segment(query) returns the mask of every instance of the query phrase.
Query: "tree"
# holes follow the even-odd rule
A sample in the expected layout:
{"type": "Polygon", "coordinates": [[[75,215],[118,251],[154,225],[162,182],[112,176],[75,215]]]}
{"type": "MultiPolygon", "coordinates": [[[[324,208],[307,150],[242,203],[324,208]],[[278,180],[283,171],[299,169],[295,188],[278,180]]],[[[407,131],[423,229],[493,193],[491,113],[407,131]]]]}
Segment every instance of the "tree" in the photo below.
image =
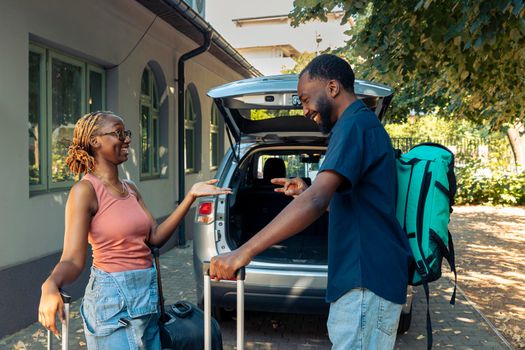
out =
{"type": "Polygon", "coordinates": [[[282,70],[282,74],[296,74],[300,73],[303,68],[316,56],[314,52],[310,52],[307,51],[303,52],[295,58],[294,59],[295,63],[294,67],[290,69],[286,69],[282,70]]]}
{"type": "Polygon", "coordinates": [[[517,163],[525,165],[525,137],[518,127],[523,124],[525,113],[525,5],[523,0],[348,0],[295,0],[291,16],[293,26],[317,17],[326,21],[326,14],[338,8],[344,11],[343,22],[352,17],[356,23],[362,22],[360,29],[349,33],[349,41],[338,53],[348,52],[352,56],[359,55],[363,60],[355,66],[362,77],[387,83],[397,90],[397,104],[393,114],[398,117],[406,116],[408,110],[423,111],[433,110],[438,105],[446,109],[453,118],[465,117],[492,130],[507,130],[517,163]]]}

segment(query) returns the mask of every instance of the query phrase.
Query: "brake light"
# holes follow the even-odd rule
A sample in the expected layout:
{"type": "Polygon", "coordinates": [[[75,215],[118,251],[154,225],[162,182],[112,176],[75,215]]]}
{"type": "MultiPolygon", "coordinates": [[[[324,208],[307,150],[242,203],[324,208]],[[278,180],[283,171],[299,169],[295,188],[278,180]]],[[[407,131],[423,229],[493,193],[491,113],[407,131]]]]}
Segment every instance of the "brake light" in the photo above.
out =
{"type": "Polygon", "coordinates": [[[208,224],[213,222],[214,220],[213,206],[213,202],[200,202],[198,206],[196,221],[200,223],[208,224]]]}
{"type": "Polygon", "coordinates": [[[204,202],[199,204],[199,215],[210,215],[212,212],[213,206],[212,202],[204,202]]]}

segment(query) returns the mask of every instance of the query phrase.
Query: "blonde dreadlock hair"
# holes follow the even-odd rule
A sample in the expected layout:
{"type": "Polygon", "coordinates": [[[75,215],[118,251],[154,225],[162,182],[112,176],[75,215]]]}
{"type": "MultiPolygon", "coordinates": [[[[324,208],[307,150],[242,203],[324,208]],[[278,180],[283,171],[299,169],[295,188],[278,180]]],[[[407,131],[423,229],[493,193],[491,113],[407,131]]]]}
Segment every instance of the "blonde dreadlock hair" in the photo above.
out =
{"type": "Polygon", "coordinates": [[[102,121],[106,116],[114,115],[114,113],[109,111],[97,111],[85,115],[78,120],[75,126],[73,138],[72,142],[68,149],[68,154],[66,158],[66,163],[71,171],[78,176],[81,174],[89,173],[94,169],[95,161],[93,153],[90,146],[90,141],[95,132],[101,127],[102,121]]]}

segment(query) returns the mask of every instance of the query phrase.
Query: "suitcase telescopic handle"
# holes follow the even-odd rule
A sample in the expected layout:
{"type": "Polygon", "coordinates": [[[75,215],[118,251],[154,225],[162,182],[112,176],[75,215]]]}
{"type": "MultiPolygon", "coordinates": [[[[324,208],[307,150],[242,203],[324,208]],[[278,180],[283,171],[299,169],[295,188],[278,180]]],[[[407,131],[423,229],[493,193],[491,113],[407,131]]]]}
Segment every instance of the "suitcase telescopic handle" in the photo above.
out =
{"type": "MultiPolygon", "coordinates": [[[[62,343],[62,350],[68,350],[69,346],[69,339],[68,335],[69,323],[69,315],[71,299],[71,296],[61,289],[59,289],[60,294],[64,303],[64,313],[65,319],[62,325],[61,333],[62,343]]],[[[51,332],[49,329],[47,332],[47,350],[52,350],[52,339],[51,332]]]]}
{"type": "MultiPolygon", "coordinates": [[[[245,267],[243,267],[236,271],[237,289],[237,330],[236,334],[237,342],[236,350],[244,350],[244,281],[246,276],[245,267]]],[[[211,350],[211,341],[212,337],[211,330],[211,290],[210,267],[210,262],[203,262],[204,288],[204,319],[205,327],[204,350],[211,350]]]]}
{"type": "MultiPolygon", "coordinates": [[[[211,265],[209,261],[205,261],[202,263],[203,267],[203,272],[204,276],[210,276],[210,265],[211,265]]],[[[245,280],[245,267],[243,267],[236,271],[236,279],[239,280],[245,280]]]]}

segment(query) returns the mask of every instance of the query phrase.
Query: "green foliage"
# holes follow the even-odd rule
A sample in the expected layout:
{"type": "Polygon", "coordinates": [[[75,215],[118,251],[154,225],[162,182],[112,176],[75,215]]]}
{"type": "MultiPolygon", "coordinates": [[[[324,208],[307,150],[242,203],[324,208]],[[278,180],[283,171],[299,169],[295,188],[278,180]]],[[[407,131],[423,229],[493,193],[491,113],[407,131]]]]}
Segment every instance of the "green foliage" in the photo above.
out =
{"type": "Polygon", "coordinates": [[[296,64],[292,69],[288,69],[282,70],[283,75],[284,74],[299,74],[306,65],[314,58],[315,58],[315,53],[311,52],[302,52],[298,57],[294,58],[296,64]]]}
{"type": "Polygon", "coordinates": [[[66,162],[67,154],[67,149],[70,143],[68,140],[62,140],[53,144],[52,153],[52,178],[53,182],[58,182],[71,181],[75,179],[69,168],[66,162]]]}
{"type": "Polygon", "coordinates": [[[66,156],[59,154],[53,154],[52,157],[53,166],[52,169],[52,177],[54,182],[70,181],[74,179],[72,174],[69,169],[65,161],[66,156]]]}
{"type": "Polygon", "coordinates": [[[466,166],[456,168],[456,174],[458,182],[456,198],[456,204],[460,205],[469,204],[511,205],[525,205],[525,173],[507,173],[492,169],[492,170],[478,160],[474,160],[466,166]]]}
{"type": "Polygon", "coordinates": [[[435,115],[427,116],[410,117],[406,123],[390,123],[384,126],[394,141],[399,138],[406,138],[411,140],[413,145],[426,141],[432,141],[440,143],[454,150],[455,154],[457,185],[456,204],[525,205],[525,173],[517,174],[513,171],[513,163],[508,140],[503,133],[490,133],[485,129],[478,127],[472,122],[465,120],[452,121],[435,115]],[[488,153],[484,158],[479,156],[479,146],[487,145],[488,153]]]}
{"type": "Polygon", "coordinates": [[[356,60],[356,70],[362,78],[384,82],[395,88],[397,92],[391,115],[395,118],[404,118],[408,111],[425,112],[431,111],[436,105],[443,106],[451,117],[463,116],[497,131],[504,122],[513,122],[516,118],[523,120],[525,116],[525,94],[520,93],[525,89],[525,5],[523,0],[446,0],[442,1],[428,0],[318,0],[294,0],[294,10],[289,14],[295,25],[315,18],[326,19],[326,13],[338,7],[345,11],[342,21],[352,18],[358,23],[362,22],[361,28],[352,33],[346,46],[340,50],[363,60],[356,60]]]}
{"type": "Polygon", "coordinates": [[[29,164],[29,183],[30,185],[39,184],[40,182],[40,170],[37,164],[29,164]]]}
{"type": "Polygon", "coordinates": [[[278,110],[256,109],[252,109],[250,112],[250,120],[262,120],[275,118],[280,117],[286,117],[303,116],[302,110],[298,109],[282,109],[278,110]]]}
{"type": "Polygon", "coordinates": [[[389,123],[385,125],[385,128],[392,137],[410,137],[423,140],[428,139],[449,139],[473,137],[480,137],[482,133],[481,130],[477,129],[475,124],[464,119],[452,122],[444,118],[433,115],[428,115],[426,116],[412,116],[408,118],[407,122],[403,123],[389,123]]]}
{"type": "MultiPolygon", "coordinates": [[[[295,0],[290,17],[295,25],[317,18],[325,21],[327,13],[339,8],[345,12],[342,22],[352,19],[358,25],[350,31],[346,46],[337,50],[337,54],[347,57],[354,67],[358,77],[388,84],[397,91],[388,116],[393,121],[404,121],[409,115],[439,113],[454,121],[458,130],[463,127],[463,117],[479,126],[470,130],[490,144],[489,160],[478,164],[469,161],[472,155],[468,152],[458,154],[460,189],[458,203],[479,203],[510,204],[523,203],[523,175],[516,175],[508,171],[511,163],[503,155],[508,154],[509,147],[500,134],[505,128],[525,121],[525,58],[525,0],[390,0],[295,0]],[[489,135],[489,130],[498,132],[489,135]]],[[[421,125],[390,127],[403,135],[432,138],[437,134],[448,134],[436,121],[427,132],[420,129],[421,125]]],[[[468,127],[460,138],[466,139],[468,127]]]]}
{"type": "Polygon", "coordinates": [[[250,115],[250,119],[253,120],[261,120],[270,119],[274,117],[270,115],[269,115],[266,110],[258,109],[254,109],[256,110],[251,110],[250,115]]]}
{"type": "Polygon", "coordinates": [[[456,155],[456,175],[458,183],[458,188],[456,199],[457,204],[523,205],[525,204],[525,173],[517,173],[514,171],[512,159],[509,153],[509,146],[507,140],[503,137],[498,139],[492,135],[486,140],[489,145],[489,153],[486,160],[475,158],[468,154],[460,153],[456,155]]]}

